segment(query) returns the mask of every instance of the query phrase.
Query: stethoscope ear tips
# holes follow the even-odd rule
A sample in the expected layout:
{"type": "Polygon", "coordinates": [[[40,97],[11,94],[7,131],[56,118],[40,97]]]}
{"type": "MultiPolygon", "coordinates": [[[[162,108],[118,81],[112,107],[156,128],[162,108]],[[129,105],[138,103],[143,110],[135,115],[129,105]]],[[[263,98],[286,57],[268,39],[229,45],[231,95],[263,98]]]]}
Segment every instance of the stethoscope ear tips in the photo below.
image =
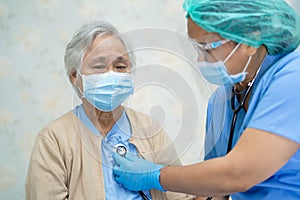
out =
{"type": "Polygon", "coordinates": [[[120,156],[124,157],[126,155],[127,151],[127,147],[123,144],[118,144],[114,146],[114,151],[120,155],[120,156]]]}

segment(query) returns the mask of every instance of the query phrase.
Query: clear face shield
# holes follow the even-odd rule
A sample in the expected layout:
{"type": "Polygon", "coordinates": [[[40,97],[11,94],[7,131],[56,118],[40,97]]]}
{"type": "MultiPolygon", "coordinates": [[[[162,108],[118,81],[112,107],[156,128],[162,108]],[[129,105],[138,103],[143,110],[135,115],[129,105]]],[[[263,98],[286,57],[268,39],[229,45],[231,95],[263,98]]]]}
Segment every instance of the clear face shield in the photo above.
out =
{"type": "MultiPolygon", "coordinates": [[[[251,56],[248,60],[243,69],[239,66],[239,69],[233,68],[234,64],[231,59],[238,50],[241,44],[225,39],[216,38],[211,34],[200,39],[205,42],[201,43],[194,39],[189,38],[197,55],[196,67],[208,83],[209,87],[214,89],[208,103],[208,115],[206,123],[205,152],[207,154],[213,149],[220,138],[224,128],[229,124],[225,124],[226,120],[231,120],[230,116],[228,119],[228,113],[231,113],[231,107],[229,106],[233,97],[232,89],[234,84],[243,81],[246,77],[246,70],[251,60],[251,56]]],[[[245,59],[237,62],[239,63],[245,63],[245,59]]]]}
{"type": "MultiPolygon", "coordinates": [[[[246,70],[251,59],[247,63],[242,73],[243,77],[239,71],[233,68],[228,68],[228,65],[232,65],[231,60],[232,57],[236,52],[240,46],[240,43],[236,43],[232,41],[225,39],[216,39],[214,35],[208,35],[201,38],[201,41],[210,41],[208,42],[198,42],[197,39],[188,38],[192,45],[196,53],[196,60],[194,64],[206,81],[208,82],[209,88],[212,88],[213,93],[217,88],[220,90],[224,90],[228,87],[232,86],[236,83],[241,81],[245,78],[246,70]]],[[[231,96],[230,94],[221,98],[219,97],[213,101],[223,102],[228,100],[231,96]]]]}
{"type": "MultiPolygon", "coordinates": [[[[216,39],[203,37],[200,41],[211,41],[206,43],[201,43],[194,39],[190,39],[192,44],[198,55],[197,67],[206,80],[211,83],[219,86],[216,91],[212,96],[209,101],[208,117],[207,122],[207,130],[205,146],[206,152],[210,152],[218,141],[224,128],[230,130],[230,138],[232,137],[236,121],[237,114],[242,107],[251,90],[253,84],[260,69],[258,69],[253,79],[246,85],[245,89],[238,91],[240,94],[244,94],[241,101],[240,105],[236,106],[235,102],[235,87],[239,88],[241,88],[238,83],[245,81],[248,73],[247,70],[253,56],[248,56],[247,60],[246,56],[234,55],[239,49],[242,43],[236,43],[226,39],[216,39]],[[231,120],[232,127],[225,127],[230,123],[224,122],[231,120]],[[231,117],[228,116],[233,113],[235,114],[231,117]],[[238,84],[235,86],[234,88],[234,84],[238,84]]],[[[232,142],[229,142],[228,151],[230,150],[232,142]]],[[[212,33],[207,36],[214,36],[212,33]]],[[[228,140],[232,141],[232,139],[228,140]]]]}
{"type": "Polygon", "coordinates": [[[97,36],[83,58],[82,64],[80,69],[83,73],[87,74],[104,73],[112,71],[123,73],[130,73],[132,69],[134,63],[134,59],[129,51],[128,53],[126,45],[120,36],[116,35],[112,35],[108,33],[106,33],[97,36]]]}
{"type": "MultiPolygon", "coordinates": [[[[158,149],[147,150],[150,152],[144,152],[145,158],[152,158],[153,154],[160,155],[167,160],[165,164],[170,164],[179,158],[184,163],[195,163],[204,158],[203,146],[205,131],[205,123],[207,104],[208,99],[211,95],[214,89],[203,77],[196,67],[195,62],[196,54],[192,45],[185,35],[174,31],[152,28],[145,28],[126,32],[113,36],[98,36],[95,40],[99,39],[98,44],[94,41],[92,45],[85,55],[80,69],[83,94],[85,93],[84,89],[88,81],[93,82],[97,85],[102,86],[102,79],[108,80],[105,74],[113,72],[118,73],[119,79],[111,78],[109,86],[112,89],[114,84],[119,86],[119,91],[123,91],[129,88],[133,88],[133,90],[125,99],[121,104],[123,106],[145,114],[150,117],[145,120],[133,119],[129,116],[131,135],[132,140],[143,140],[158,137],[162,130],[170,140],[165,140],[158,149]],[[129,74],[131,78],[131,84],[128,77],[121,79],[122,74],[129,74]],[[95,76],[94,79],[90,78],[87,79],[86,76],[95,76]]],[[[117,123],[121,131],[124,127],[117,123]]],[[[116,144],[112,144],[111,149],[115,149],[116,144]]],[[[127,153],[131,153],[130,149],[127,145],[127,153]]],[[[93,149],[89,149],[90,153],[95,153],[93,149]]],[[[121,132],[128,132],[127,128],[121,132]]],[[[78,131],[81,135],[84,132],[78,131]]],[[[97,92],[101,91],[98,87],[97,92]]]]}
{"type": "Polygon", "coordinates": [[[84,101],[88,101],[93,106],[100,111],[110,112],[114,110],[122,104],[133,92],[133,81],[131,73],[133,65],[129,55],[126,51],[125,45],[120,38],[107,34],[103,34],[96,37],[84,56],[82,60],[82,64],[77,73],[77,79],[82,82],[78,88],[80,95],[84,101]]]}

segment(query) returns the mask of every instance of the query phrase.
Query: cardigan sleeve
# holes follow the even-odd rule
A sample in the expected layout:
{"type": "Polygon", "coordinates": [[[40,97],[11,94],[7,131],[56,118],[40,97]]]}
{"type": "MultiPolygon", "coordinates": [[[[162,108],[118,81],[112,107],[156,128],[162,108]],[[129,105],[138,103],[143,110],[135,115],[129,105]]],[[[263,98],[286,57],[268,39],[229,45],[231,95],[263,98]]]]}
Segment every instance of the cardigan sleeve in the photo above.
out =
{"type": "Polygon", "coordinates": [[[26,180],[26,199],[29,200],[51,199],[56,200],[68,200],[67,177],[66,169],[63,158],[59,150],[59,146],[54,137],[51,137],[51,130],[43,129],[41,133],[37,136],[31,156],[28,170],[26,180]]]}

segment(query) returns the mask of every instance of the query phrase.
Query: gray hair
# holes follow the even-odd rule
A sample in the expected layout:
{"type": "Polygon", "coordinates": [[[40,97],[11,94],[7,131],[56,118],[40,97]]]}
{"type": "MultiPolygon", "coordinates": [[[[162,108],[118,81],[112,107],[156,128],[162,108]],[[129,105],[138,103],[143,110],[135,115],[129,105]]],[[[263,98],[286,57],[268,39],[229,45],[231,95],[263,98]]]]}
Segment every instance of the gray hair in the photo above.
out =
{"type": "Polygon", "coordinates": [[[85,54],[88,49],[91,45],[96,36],[106,34],[116,35],[121,41],[124,45],[128,52],[127,51],[132,67],[133,67],[135,59],[133,54],[129,51],[128,50],[127,46],[124,41],[119,34],[118,30],[112,25],[109,23],[104,21],[96,20],[98,21],[93,21],[81,27],[78,31],[74,33],[73,37],[69,43],[67,45],[65,52],[64,60],[66,72],[68,76],[75,70],[78,70],[82,64],[84,54],[85,54]]]}

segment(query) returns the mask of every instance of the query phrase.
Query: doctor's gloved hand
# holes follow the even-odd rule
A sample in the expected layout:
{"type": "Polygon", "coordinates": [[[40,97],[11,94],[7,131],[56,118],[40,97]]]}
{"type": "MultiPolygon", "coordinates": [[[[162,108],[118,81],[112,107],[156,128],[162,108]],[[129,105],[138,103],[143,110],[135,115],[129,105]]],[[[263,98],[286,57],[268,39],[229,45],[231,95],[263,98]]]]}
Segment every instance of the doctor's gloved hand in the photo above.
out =
{"type": "Polygon", "coordinates": [[[137,191],[156,189],[163,191],[166,191],[162,187],[159,181],[160,169],[164,167],[163,165],[157,164],[138,157],[133,157],[127,154],[123,157],[114,152],[113,157],[117,164],[113,167],[113,172],[118,183],[123,185],[126,188],[130,190],[137,191]]]}

